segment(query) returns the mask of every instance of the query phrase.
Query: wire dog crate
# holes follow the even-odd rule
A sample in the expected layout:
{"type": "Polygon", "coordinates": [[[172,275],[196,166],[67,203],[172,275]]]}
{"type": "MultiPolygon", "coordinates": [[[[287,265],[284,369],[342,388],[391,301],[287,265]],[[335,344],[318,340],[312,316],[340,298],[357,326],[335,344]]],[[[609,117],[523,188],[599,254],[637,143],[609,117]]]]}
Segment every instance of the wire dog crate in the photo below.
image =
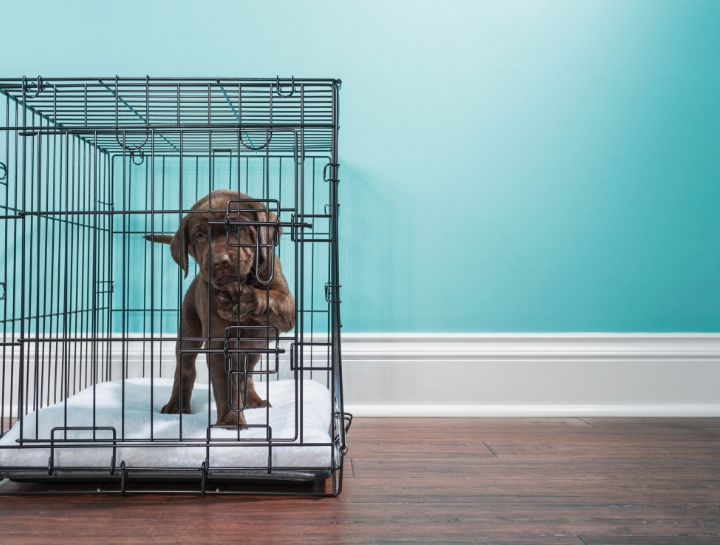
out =
{"type": "Polygon", "coordinates": [[[343,411],[338,250],[338,180],[339,79],[195,79],[113,78],[0,79],[0,305],[2,349],[0,400],[0,480],[92,484],[59,491],[119,494],[160,490],[212,494],[264,492],[323,495],[340,494],[347,432],[352,417],[343,411]],[[288,320],[282,326],[274,313],[281,290],[288,320]],[[191,216],[200,227],[197,236],[187,230],[191,216]],[[229,315],[215,312],[230,297],[229,315]],[[183,260],[182,248],[196,260],[183,260]]]}

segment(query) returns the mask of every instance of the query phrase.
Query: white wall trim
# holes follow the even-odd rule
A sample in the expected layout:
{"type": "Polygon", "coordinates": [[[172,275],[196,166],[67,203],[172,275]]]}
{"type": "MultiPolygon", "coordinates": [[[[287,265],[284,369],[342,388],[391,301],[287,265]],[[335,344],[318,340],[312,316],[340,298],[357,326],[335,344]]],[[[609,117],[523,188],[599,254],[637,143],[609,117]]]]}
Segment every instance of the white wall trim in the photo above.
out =
{"type": "Polygon", "coordinates": [[[720,334],[708,333],[617,334],[613,333],[504,334],[343,334],[344,385],[347,410],[358,416],[484,416],[488,417],[595,416],[720,416],[720,334]]]}
{"type": "Polygon", "coordinates": [[[684,358],[720,358],[720,333],[541,333],[529,334],[525,333],[469,334],[375,333],[365,334],[343,334],[343,359],[362,357],[393,359],[410,357],[418,359],[434,359],[440,356],[444,359],[477,359],[514,358],[529,359],[566,358],[631,358],[635,359],[684,358]]]}

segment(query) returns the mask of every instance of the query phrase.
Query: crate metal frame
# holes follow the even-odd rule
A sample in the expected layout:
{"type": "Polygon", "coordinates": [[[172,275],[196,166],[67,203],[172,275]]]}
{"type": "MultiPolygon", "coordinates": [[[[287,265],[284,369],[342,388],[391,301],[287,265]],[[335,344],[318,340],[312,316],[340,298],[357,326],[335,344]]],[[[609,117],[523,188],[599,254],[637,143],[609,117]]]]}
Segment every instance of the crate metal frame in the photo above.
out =
{"type": "MultiPolygon", "coordinates": [[[[129,483],[166,483],[170,488],[140,488],[132,493],[167,492],[213,494],[300,494],[335,496],[341,493],[346,434],[353,417],[344,412],[340,334],[338,204],[339,79],[140,78],[40,78],[0,79],[0,100],[5,102],[0,122],[0,242],[5,258],[0,277],[3,333],[0,382],[0,438],[19,420],[20,445],[0,448],[51,449],[48,467],[0,467],[0,476],[19,481],[93,483],[92,488],[33,491],[4,491],[0,494],[77,493],[127,494],[129,483]],[[163,355],[163,343],[179,341],[181,353],[224,354],[227,361],[242,349],[227,349],[229,339],[241,340],[244,327],[228,326],[224,338],[207,337],[203,348],[185,349],[183,334],[168,335],[164,332],[174,316],[181,327],[180,306],[186,286],[178,269],[174,304],[166,305],[156,288],[172,281],[174,264],[156,243],[144,247],[143,301],[138,309],[128,268],[138,250],[134,236],[163,232],[186,214],[218,212],[190,210],[188,203],[220,187],[243,191],[279,214],[277,222],[254,222],[254,228],[273,228],[270,255],[283,251],[282,238],[291,244],[290,266],[296,306],[296,327],[290,334],[269,334],[274,325],[267,323],[260,369],[250,372],[266,383],[266,400],[271,377],[279,378],[280,342],[289,343],[289,370],[295,382],[296,438],[272,438],[267,408],[264,439],[227,439],[212,438],[210,387],[208,391],[207,439],[183,439],[181,414],[178,440],[124,438],[124,390],[134,356],[142,362],[142,375],[154,380],[173,359],[163,355]],[[37,425],[41,407],[66,402],[77,391],[114,378],[119,368],[123,387],[123,428],[67,425],[40,438],[37,425]],[[270,455],[267,467],[236,468],[212,466],[210,447],[299,447],[328,447],[332,464],[321,468],[272,467],[270,455]],[[319,378],[324,378],[332,399],[330,444],[303,442],[303,381],[319,378]],[[201,467],[130,467],[116,457],[117,448],[204,446],[207,454],[201,467]],[[109,468],[55,466],[53,453],[56,448],[113,448],[109,468]],[[144,170],[144,207],[131,192],[139,183],[131,176],[144,170]],[[35,439],[23,438],[23,421],[32,414],[36,420],[35,439]],[[291,166],[291,206],[284,206],[283,178],[291,166]],[[257,489],[256,483],[307,484],[283,489],[257,489]],[[171,206],[165,192],[177,179],[178,199],[171,206]],[[320,339],[315,317],[325,316],[325,330],[320,339]],[[200,179],[200,161],[207,164],[207,187],[200,179]],[[76,431],[92,432],[92,440],[71,438],[76,431]],[[130,343],[142,343],[142,355],[131,355],[130,343]],[[187,167],[195,161],[195,179],[188,181],[187,167]],[[326,203],[316,191],[326,183],[326,203]],[[326,281],[318,290],[322,263],[326,281]],[[318,308],[318,292],[323,296],[325,308],[318,308]],[[216,159],[228,160],[227,167],[217,166],[216,159]],[[320,244],[327,248],[327,255],[315,251],[320,244]],[[224,349],[209,347],[224,340],[224,349]],[[194,187],[195,197],[182,193],[194,187]],[[194,481],[200,488],[186,488],[194,481]]],[[[229,202],[224,222],[227,234],[252,222],[232,221],[229,202]]]]}

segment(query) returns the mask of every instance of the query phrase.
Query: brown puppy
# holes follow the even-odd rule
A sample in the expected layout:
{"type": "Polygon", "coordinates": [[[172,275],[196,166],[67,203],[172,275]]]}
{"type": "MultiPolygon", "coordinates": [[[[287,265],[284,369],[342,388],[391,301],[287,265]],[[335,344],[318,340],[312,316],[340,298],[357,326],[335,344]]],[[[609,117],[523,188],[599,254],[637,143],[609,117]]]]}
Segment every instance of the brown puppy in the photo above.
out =
{"type": "MultiPolygon", "coordinates": [[[[210,348],[222,348],[226,327],[236,325],[275,325],[281,333],[295,327],[295,302],[286,282],[278,257],[271,255],[273,231],[271,226],[242,226],[239,231],[233,227],[228,234],[224,225],[208,225],[208,219],[225,220],[228,200],[249,199],[247,195],[228,190],[218,190],[197,202],[191,209],[200,212],[186,214],[175,236],[147,235],[148,240],[169,244],[173,258],[188,275],[188,254],[194,258],[199,266],[199,272],[192,282],[183,300],[180,331],[181,340],[176,343],[176,368],[171,399],[160,411],[167,414],[190,413],[190,402],[196,375],[195,365],[197,353],[181,353],[181,349],[198,349],[207,344],[198,337],[212,337],[218,339],[210,342],[210,348]],[[271,276],[269,284],[263,284],[259,279],[267,280],[271,276]]],[[[210,378],[217,409],[217,424],[231,427],[246,424],[243,413],[231,410],[230,403],[236,408],[242,406],[243,381],[240,375],[233,375],[231,400],[229,396],[229,376],[223,354],[209,354],[208,361],[210,378]]],[[[247,221],[274,222],[278,218],[258,202],[231,203],[232,219],[238,219],[238,210],[242,208],[239,219],[247,221]]],[[[266,348],[266,335],[274,335],[273,329],[242,329],[243,340],[229,343],[231,348],[266,348]],[[248,337],[263,337],[257,341],[247,340],[248,337]]],[[[248,375],[246,408],[266,407],[267,403],[255,391],[252,375],[248,375]]],[[[246,354],[233,354],[233,370],[240,371],[246,354]]],[[[247,354],[248,371],[252,371],[260,358],[260,354],[247,354]]]]}

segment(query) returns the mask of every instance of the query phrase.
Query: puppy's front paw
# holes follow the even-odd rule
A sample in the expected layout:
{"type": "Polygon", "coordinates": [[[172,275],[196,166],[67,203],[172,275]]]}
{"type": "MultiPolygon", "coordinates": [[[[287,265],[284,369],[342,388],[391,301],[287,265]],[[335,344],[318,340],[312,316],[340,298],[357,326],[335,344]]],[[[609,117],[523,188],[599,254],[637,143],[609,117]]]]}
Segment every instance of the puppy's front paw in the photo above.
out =
{"type": "Polygon", "coordinates": [[[217,298],[218,304],[218,314],[223,318],[227,320],[236,320],[237,302],[239,299],[239,293],[240,289],[237,282],[232,282],[223,289],[219,291],[217,298]]]}
{"type": "Polygon", "coordinates": [[[242,429],[247,429],[247,424],[244,416],[241,411],[240,413],[229,412],[221,417],[219,416],[216,422],[216,426],[220,426],[229,429],[236,429],[239,427],[242,429]]]}
{"type": "MultiPolygon", "coordinates": [[[[179,414],[180,410],[179,409],[179,402],[172,400],[162,407],[161,412],[163,414],[179,414]]],[[[183,412],[185,414],[191,414],[191,411],[189,403],[186,403],[183,412]]]]}
{"type": "Polygon", "coordinates": [[[254,401],[248,400],[248,402],[246,406],[246,408],[250,409],[257,408],[272,407],[271,403],[269,401],[260,399],[256,401],[254,401]]]}
{"type": "Polygon", "coordinates": [[[222,290],[218,293],[218,312],[221,317],[227,320],[234,321],[255,310],[257,303],[257,299],[255,291],[251,286],[245,285],[241,287],[235,282],[229,284],[222,290]]]}

